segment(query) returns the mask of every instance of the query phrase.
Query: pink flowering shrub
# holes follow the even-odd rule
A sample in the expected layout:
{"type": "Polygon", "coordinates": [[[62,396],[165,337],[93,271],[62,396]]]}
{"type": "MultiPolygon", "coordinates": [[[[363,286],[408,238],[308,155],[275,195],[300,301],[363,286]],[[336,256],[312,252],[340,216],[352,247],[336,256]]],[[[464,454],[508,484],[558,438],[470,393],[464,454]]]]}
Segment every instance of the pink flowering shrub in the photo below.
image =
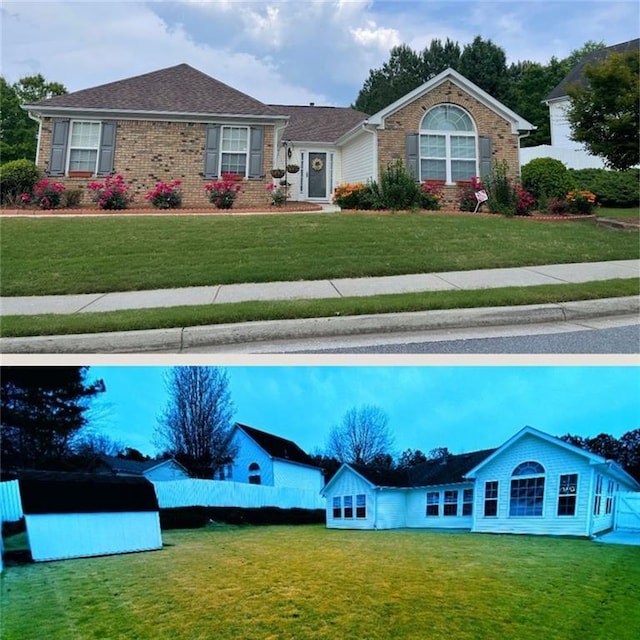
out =
{"type": "Polygon", "coordinates": [[[65,185],[61,183],[52,182],[45,178],[36,183],[33,188],[33,193],[22,193],[20,197],[21,201],[25,204],[35,203],[39,208],[48,210],[57,208],[60,204],[62,199],[62,194],[65,190],[65,185]]]}
{"type": "Polygon", "coordinates": [[[286,202],[287,198],[287,185],[282,185],[278,186],[274,183],[270,183],[266,188],[269,193],[271,200],[270,204],[277,207],[281,206],[286,202]]]}
{"type": "Polygon", "coordinates": [[[440,202],[443,196],[442,185],[438,182],[426,180],[420,184],[421,194],[421,208],[428,210],[440,210],[440,202]]]}
{"type": "Polygon", "coordinates": [[[474,176],[468,181],[458,181],[457,200],[460,211],[476,211],[477,201],[475,194],[478,191],[485,190],[485,188],[479,177],[474,176]]]}
{"type": "Polygon", "coordinates": [[[515,187],[516,197],[516,215],[527,215],[536,207],[536,201],[532,194],[525,190],[521,185],[516,183],[515,187]]]}
{"type": "Polygon", "coordinates": [[[223,179],[204,184],[204,188],[208,195],[210,201],[216,208],[223,209],[231,209],[241,189],[241,185],[235,180],[224,179],[229,174],[223,174],[223,179]]]}
{"type": "Polygon", "coordinates": [[[180,207],[182,203],[182,193],[180,189],[182,181],[178,179],[170,182],[159,181],[152,190],[148,191],[144,199],[148,201],[155,207],[161,209],[171,209],[180,207]]]}
{"type": "Polygon", "coordinates": [[[88,184],[88,189],[94,192],[94,200],[100,209],[109,210],[119,210],[126,209],[133,199],[133,195],[128,193],[130,186],[126,184],[122,175],[107,176],[103,182],[95,181],[88,184]]]}

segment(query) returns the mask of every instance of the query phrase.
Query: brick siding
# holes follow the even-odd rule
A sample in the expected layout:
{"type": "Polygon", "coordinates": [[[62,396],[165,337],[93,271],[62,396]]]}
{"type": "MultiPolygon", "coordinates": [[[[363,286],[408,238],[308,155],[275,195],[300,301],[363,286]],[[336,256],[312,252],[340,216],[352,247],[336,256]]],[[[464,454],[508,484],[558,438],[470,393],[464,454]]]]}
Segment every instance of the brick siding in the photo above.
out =
{"type": "MultiPolygon", "coordinates": [[[[433,107],[445,103],[457,105],[466,110],[474,120],[479,135],[489,135],[492,139],[492,162],[505,160],[514,179],[519,178],[519,135],[512,133],[511,124],[450,81],[446,81],[426,94],[386,118],[383,130],[378,130],[378,150],[379,172],[385,169],[388,164],[400,159],[406,164],[406,134],[419,131],[421,122],[426,112],[433,107]]],[[[456,200],[457,190],[455,186],[448,185],[444,187],[443,208],[457,208],[456,200]]]]}
{"type": "MultiPolygon", "coordinates": [[[[144,199],[145,194],[154,187],[157,181],[182,180],[183,207],[194,208],[213,208],[203,187],[209,181],[203,177],[205,140],[207,124],[203,123],[136,120],[120,120],[117,124],[114,167],[113,173],[122,175],[136,197],[132,206],[140,207],[148,204],[144,199]]],[[[242,189],[234,206],[239,208],[269,205],[270,199],[266,187],[272,181],[269,172],[272,168],[273,148],[273,126],[265,125],[263,147],[263,179],[246,179],[242,181],[242,189]]],[[[44,118],[42,125],[38,165],[45,173],[49,162],[52,130],[52,119],[44,118]]],[[[92,205],[91,192],[86,188],[89,183],[100,178],[75,178],[66,176],[54,179],[69,187],[83,190],[83,206],[92,205]]]]}

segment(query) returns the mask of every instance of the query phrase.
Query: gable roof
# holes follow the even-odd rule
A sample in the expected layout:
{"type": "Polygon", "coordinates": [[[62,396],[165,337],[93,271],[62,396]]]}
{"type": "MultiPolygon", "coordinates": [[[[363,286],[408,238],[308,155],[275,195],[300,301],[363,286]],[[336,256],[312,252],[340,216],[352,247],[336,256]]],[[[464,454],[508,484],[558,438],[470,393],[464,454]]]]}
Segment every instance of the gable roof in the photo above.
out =
{"type": "Polygon", "coordinates": [[[613,477],[636,490],[640,490],[640,484],[629,474],[616,463],[601,456],[567,442],[556,437],[529,426],[525,426],[502,445],[496,449],[467,472],[467,477],[472,480],[481,468],[490,462],[524,437],[527,436],[533,436],[553,445],[557,446],[567,451],[587,459],[591,465],[603,467],[613,477]]]}
{"type": "Polygon", "coordinates": [[[506,120],[511,123],[512,132],[535,130],[537,127],[520,116],[475,84],[454,69],[448,68],[423,84],[378,112],[369,118],[368,123],[384,128],[385,119],[400,109],[426,94],[445,82],[450,81],[506,120]]]}
{"type": "Polygon", "coordinates": [[[100,456],[100,461],[106,466],[115,474],[122,474],[138,476],[143,476],[148,472],[158,467],[172,463],[177,466],[185,472],[185,474],[189,475],[188,471],[178,462],[172,458],[164,460],[159,460],[139,461],[110,456],[100,456]]]}
{"type": "Polygon", "coordinates": [[[599,50],[590,52],[581,59],[570,71],[565,77],[548,95],[545,100],[547,102],[567,97],[567,90],[570,85],[577,83],[584,84],[585,81],[584,74],[585,67],[590,64],[595,64],[603,60],[612,53],[625,53],[629,51],[638,51],[640,48],[640,39],[633,40],[621,43],[599,50]]]}
{"type": "Polygon", "coordinates": [[[243,424],[237,423],[236,428],[240,429],[265,451],[270,457],[309,466],[317,467],[309,455],[307,454],[294,442],[243,424]]]}
{"type": "Polygon", "coordinates": [[[447,456],[443,458],[428,461],[417,466],[406,469],[387,469],[350,463],[345,463],[328,484],[325,490],[333,483],[338,474],[344,469],[351,469],[372,485],[379,488],[413,488],[454,484],[467,482],[466,473],[496,450],[488,449],[461,454],[447,456]]]}
{"type": "Polygon", "coordinates": [[[358,125],[364,123],[369,116],[365,113],[346,107],[316,106],[270,105],[275,111],[289,116],[289,121],[283,137],[292,142],[316,142],[335,143],[338,139],[358,125]]]}
{"type": "Polygon", "coordinates": [[[59,96],[49,98],[32,105],[24,105],[27,109],[41,113],[67,111],[128,112],[152,114],[171,114],[245,116],[277,118],[279,114],[267,105],[225,84],[186,64],[180,64],[175,66],[59,96]]]}

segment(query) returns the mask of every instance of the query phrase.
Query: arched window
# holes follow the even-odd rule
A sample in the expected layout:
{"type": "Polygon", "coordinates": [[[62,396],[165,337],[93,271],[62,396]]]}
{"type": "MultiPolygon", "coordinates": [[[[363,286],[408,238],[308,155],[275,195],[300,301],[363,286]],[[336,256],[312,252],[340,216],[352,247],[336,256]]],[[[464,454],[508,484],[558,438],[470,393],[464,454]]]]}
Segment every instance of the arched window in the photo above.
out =
{"type": "Polygon", "coordinates": [[[254,462],[249,465],[249,472],[248,477],[249,483],[254,484],[261,484],[260,467],[258,463],[254,462]]]}
{"type": "Polygon", "coordinates": [[[509,516],[543,516],[545,470],[542,465],[534,461],[527,461],[518,465],[512,473],[509,516]]]}
{"type": "Polygon", "coordinates": [[[444,180],[448,183],[454,183],[459,180],[469,180],[478,174],[477,165],[477,132],[473,121],[469,114],[460,107],[450,104],[443,104],[435,107],[428,111],[423,118],[420,129],[420,180],[444,180]]]}

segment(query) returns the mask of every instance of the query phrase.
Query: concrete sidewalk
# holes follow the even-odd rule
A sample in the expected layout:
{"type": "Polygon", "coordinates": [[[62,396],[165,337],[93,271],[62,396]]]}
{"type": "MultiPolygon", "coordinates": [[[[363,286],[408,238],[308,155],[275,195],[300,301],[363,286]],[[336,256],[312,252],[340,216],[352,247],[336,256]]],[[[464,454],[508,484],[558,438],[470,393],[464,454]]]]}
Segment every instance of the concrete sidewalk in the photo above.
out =
{"type": "Polygon", "coordinates": [[[0,297],[0,315],[68,314],[195,305],[221,304],[247,301],[353,297],[449,290],[485,289],[515,286],[519,287],[550,284],[578,283],[619,278],[631,278],[640,276],[640,260],[620,260],[620,261],[580,263],[452,272],[364,278],[334,279],[327,280],[217,285],[146,291],[105,293],[55,296],[0,297]]]}

